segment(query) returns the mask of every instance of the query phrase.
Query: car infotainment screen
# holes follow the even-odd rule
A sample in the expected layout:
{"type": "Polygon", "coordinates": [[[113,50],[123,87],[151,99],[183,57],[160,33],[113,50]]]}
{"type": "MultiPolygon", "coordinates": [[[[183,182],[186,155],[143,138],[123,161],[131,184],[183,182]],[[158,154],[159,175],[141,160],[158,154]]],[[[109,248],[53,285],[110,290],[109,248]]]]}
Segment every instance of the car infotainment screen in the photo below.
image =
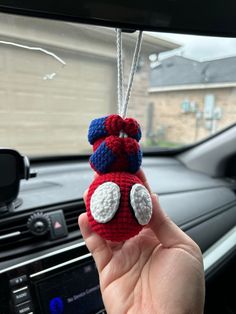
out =
{"type": "Polygon", "coordinates": [[[101,296],[97,271],[94,262],[90,262],[51,276],[41,280],[36,283],[36,287],[40,305],[41,307],[41,313],[48,314],[87,314],[102,313],[104,308],[101,296]]]}

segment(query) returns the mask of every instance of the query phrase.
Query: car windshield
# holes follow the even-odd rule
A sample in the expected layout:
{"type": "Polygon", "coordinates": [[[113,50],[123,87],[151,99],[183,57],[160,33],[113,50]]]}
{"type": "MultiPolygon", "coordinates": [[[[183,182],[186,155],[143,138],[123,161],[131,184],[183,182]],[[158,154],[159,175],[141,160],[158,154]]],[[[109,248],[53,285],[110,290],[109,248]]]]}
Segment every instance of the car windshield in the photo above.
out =
{"type": "MultiPolygon", "coordinates": [[[[92,119],[117,112],[117,76],[116,53],[116,34],[114,29],[34,18],[0,14],[0,146],[10,147],[30,156],[71,155],[88,154],[91,150],[87,140],[87,129],[92,119]]],[[[144,33],[142,47],[128,110],[128,116],[136,118],[142,126],[142,147],[146,149],[153,148],[159,149],[179,147],[197,142],[236,122],[236,39],[157,33],[144,33]]],[[[124,65],[124,84],[126,87],[137,34],[133,33],[123,33],[124,65]]]]}

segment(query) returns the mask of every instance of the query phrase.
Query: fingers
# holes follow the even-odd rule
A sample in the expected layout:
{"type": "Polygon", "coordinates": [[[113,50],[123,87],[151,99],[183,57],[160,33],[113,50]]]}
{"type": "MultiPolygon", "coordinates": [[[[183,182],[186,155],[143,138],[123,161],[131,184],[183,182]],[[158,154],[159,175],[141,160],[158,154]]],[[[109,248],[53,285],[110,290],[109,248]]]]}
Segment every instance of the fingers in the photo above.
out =
{"type": "Polygon", "coordinates": [[[86,204],[87,195],[88,193],[88,189],[86,189],[83,196],[84,202],[86,204]]]}
{"type": "Polygon", "coordinates": [[[137,171],[136,175],[143,183],[146,188],[148,189],[149,193],[151,193],[151,189],[146,177],[142,169],[141,168],[137,171]]]}
{"type": "Polygon", "coordinates": [[[80,230],[81,232],[87,247],[93,256],[97,267],[100,273],[109,262],[112,257],[112,252],[110,247],[104,239],[103,239],[98,235],[92,231],[89,225],[88,218],[86,213],[84,213],[79,216],[79,222],[80,230]]]}
{"type": "Polygon", "coordinates": [[[157,195],[156,194],[152,194],[151,196],[153,205],[153,212],[151,220],[149,224],[150,227],[164,247],[170,248],[171,247],[176,247],[180,245],[180,244],[184,245],[188,245],[192,244],[193,241],[168,217],[165,214],[162,210],[158,201],[157,195]]]}
{"type": "Polygon", "coordinates": [[[194,242],[168,217],[164,213],[161,208],[156,194],[152,194],[150,186],[144,173],[141,168],[136,174],[140,179],[151,194],[152,201],[153,205],[153,213],[152,218],[149,225],[163,246],[168,247],[173,247],[182,244],[193,245],[194,242]]]}
{"type": "MultiPolygon", "coordinates": [[[[80,230],[81,232],[87,247],[93,256],[99,272],[103,269],[110,260],[112,256],[112,252],[111,249],[105,240],[103,239],[98,235],[92,231],[89,225],[88,218],[86,213],[84,213],[79,216],[78,224],[79,222],[80,230]]],[[[86,204],[87,193],[88,195],[88,188],[84,193],[84,201],[86,204]]]]}
{"type": "Polygon", "coordinates": [[[163,246],[168,247],[173,247],[181,243],[186,244],[193,242],[174,222],[169,219],[161,209],[160,205],[158,201],[157,195],[152,193],[150,186],[144,173],[141,168],[136,174],[138,176],[150,193],[151,195],[153,206],[153,211],[152,218],[149,225],[163,246]]]}

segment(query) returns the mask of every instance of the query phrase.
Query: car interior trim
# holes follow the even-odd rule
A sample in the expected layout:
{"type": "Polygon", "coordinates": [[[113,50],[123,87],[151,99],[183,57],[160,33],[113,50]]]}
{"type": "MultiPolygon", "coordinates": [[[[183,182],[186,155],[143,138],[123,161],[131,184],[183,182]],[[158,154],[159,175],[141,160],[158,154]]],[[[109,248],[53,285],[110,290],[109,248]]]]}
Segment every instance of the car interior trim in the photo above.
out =
{"type": "Polygon", "coordinates": [[[236,126],[235,126],[213,138],[209,141],[197,146],[190,150],[183,153],[178,156],[178,160],[188,168],[214,177],[220,177],[224,175],[224,166],[225,164],[221,162],[224,160],[225,156],[229,156],[234,155],[236,144],[236,126]]]}
{"type": "MultiPolygon", "coordinates": [[[[234,227],[216,242],[208,249],[206,251],[203,255],[204,271],[206,272],[210,269],[219,261],[229,252],[235,247],[236,243],[236,227],[234,227]]],[[[46,254],[29,260],[12,266],[4,269],[0,270],[0,274],[26,265],[40,260],[49,257],[53,256],[72,249],[78,248],[85,245],[85,241],[83,241],[76,244],[46,254]]],[[[33,277],[50,271],[54,269],[59,268],[88,257],[92,255],[89,253],[79,257],[57,265],[49,268],[37,273],[30,275],[33,277]]]]}
{"type": "Polygon", "coordinates": [[[92,256],[92,254],[90,253],[83,255],[73,259],[67,261],[56,265],[52,267],[48,268],[36,273],[31,274],[30,277],[30,278],[34,278],[35,277],[49,272],[55,270],[64,266],[66,266],[78,261],[80,261],[87,258],[92,256]]]}
{"type": "Polygon", "coordinates": [[[0,240],[7,239],[8,239],[15,236],[18,236],[22,233],[19,231],[15,231],[17,232],[14,232],[6,234],[0,236],[0,240]]]}
{"type": "Polygon", "coordinates": [[[18,293],[18,292],[26,290],[26,289],[29,287],[25,286],[19,289],[13,290],[13,293],[18,293]]]}
{"type": "Polygon", "coordinates": [[[171,0],[165,1],[148,1],[132,0],[121,3],[113,0],[107,1],[82,0],[77,2],[73,1],[62,1],[54,7],[53,5],[48,5],[48,1],[43,0],[39,1],[32,1],[26,0],[22,1],[8,0],[0,0],[0,11],[13,14],[60,20],[70,22],[76,22],[111,27],[120,27],[124,31],[131,32],[136,29],[152,31],[172,32],[201,35],[235,37],[236,31],[234,24],[235,0],[227,0],[227,6],[223,6],[223,2],[219,1],[213,7],[211,1],[186,1],[188,0],[176,1],[171,0]]]}
{"type": "Polygon", "coordinates": [[[234,227],[216,242],[207,250],[205,252],[203,255],[204,271],[207,272],[228,253],[236,246],[236,227],[234,227]]]}
{"type": "Polygon", "coordinates": [[[8,271],[10,271],[29,264],[47,258],[58,254],[63,253],[70,250],[84,246],[85,246],[85,242],[83,241],[80,242],[72,245],[65,248],[62,248],[52,252],[42,255],[26,261],[20,263],[0,270],[0,274],[4,273],[8,271]]]}

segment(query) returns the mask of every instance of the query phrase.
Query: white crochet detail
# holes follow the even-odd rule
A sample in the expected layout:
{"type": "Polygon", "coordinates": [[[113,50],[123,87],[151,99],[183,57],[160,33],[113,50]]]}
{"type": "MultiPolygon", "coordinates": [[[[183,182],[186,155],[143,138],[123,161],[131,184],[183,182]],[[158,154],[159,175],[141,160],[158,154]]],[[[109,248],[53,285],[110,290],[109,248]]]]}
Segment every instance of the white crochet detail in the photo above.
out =
{"type": "Polygon", "coordinates": [[[148,191],[143,185],[139,184],[135,184],[134,186],[133,184],[130,194],[130,199],[131,205],[134,211],[135,216],[138,221],[139,225],[144,225],[148,224],[151,218],[152,214],[152,202],[151,197],[148,191]]]}
{"type": "Polygon", "coordinates": [[[95,220],[100,223],[105,223],[111,220],[114,216],[119,206],[120,202],[120,189],[118,185],[112,182],[105,182],[97,187],[92,196],[90,202],[90,207],[91,213],[94,219],[95,220]]]}

